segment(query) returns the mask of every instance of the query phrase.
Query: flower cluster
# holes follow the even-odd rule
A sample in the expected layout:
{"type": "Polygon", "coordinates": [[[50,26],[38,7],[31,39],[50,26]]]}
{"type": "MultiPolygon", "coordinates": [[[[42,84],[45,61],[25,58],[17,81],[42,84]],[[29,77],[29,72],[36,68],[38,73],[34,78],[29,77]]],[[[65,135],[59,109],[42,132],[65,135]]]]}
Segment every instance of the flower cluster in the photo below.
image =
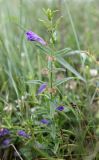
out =
{"type": "MultiPolygon", "coordinates": [[[[11,139],[6,137],[9,136],[10,136],[11,133],[10,132],[7,128],[4,128],[0,129],[0,137],[3,137],[4,141],[3,139],[2,144],[3,145],[7,147],[11,142],[11,139]],[[4,138],[5,138],[5,139],[4,140],[4,138]]],[[[23,137],[28,138],[31,136],[29,135],[23,130],[19,130],[17,133],[18,135],[23,137]]]]}
{"type": "MultiPolygon", "coordinates": [[[[43,124],[45,124],[47,125],[51,122],[49,120],[45,119],[41,119],[41,121],[39,121],[43,124]]],[[[64,106],[59,106],[55,109],[58,111],[63,111],[64,110],[64,106]]]]}
{"type": "MultiPolygon", "coordinates": [[[[8,146],[11,142],[12,140],[9,138],[11,133],[10,132],[7,128],[3,128],[1,129],[0,130],[0,137],[5,137],[5,139],[3,139],[2,143],[4,146],[8,146]]],[[[31,31],[27,31],[29,32],[26,32],[26,36],[29,41],[34,41],[38,42],[43,45],[46,45],[46,42],[40,37],[35,33],[31,31]]],[[[23,130],[18,130],[17,135],[25,138],[30,138],[30,135],[28,134],[23,130]]],[[[43,92],[44,92],[47,87],[47,83],[45,83],[41,84],[42,85],[38,88],[37,95],[38,95],[43,92]]],[[[42,119],[39,121],[43,124],[47,125],[51,122],[47,119],[42,119]]],[[[59,106],[55,109],[58,111],[62,111],[64,110],[64,106],[59,106]]],[[[54,61],[55,59],[54,57],[50,56],[46,57],[48,58],[48,61],[54,61]]],[[[54,90],[51,90],[50,93],[54,93],[52,91],[54,90]]]]}

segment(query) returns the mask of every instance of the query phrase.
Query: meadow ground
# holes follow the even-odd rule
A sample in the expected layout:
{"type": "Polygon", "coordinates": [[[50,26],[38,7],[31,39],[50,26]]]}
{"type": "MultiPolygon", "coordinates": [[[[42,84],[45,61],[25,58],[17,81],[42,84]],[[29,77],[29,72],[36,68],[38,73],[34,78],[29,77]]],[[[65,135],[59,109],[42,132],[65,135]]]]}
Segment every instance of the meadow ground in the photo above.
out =
{"type": "Polygon", "coordinates": [[[99,160],[99,17],[99,1],[97,0],[84,1],[68,0],[54,0],[50,1],[44,0],[0,0],[0,160],[79,160],[99,160]]]}

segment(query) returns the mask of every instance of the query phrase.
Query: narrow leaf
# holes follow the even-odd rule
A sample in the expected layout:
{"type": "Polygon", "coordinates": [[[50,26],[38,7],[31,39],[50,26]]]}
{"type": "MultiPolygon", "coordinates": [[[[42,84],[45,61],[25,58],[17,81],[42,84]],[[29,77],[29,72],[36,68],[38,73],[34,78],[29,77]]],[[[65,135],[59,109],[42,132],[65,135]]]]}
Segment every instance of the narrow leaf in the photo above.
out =
{"type": "Polygon", "coordinates": [[[61,55],[63,55],[72,50],[69,48],[65,48],[56,52],[55,53],[56,56],[61,55]]]}
{"type": "Polygon", "coordinates": [[[36,43],[36,47],[40,49],[41,51],[47,55],[51,55],[52,51],[50,48],[41,46],[42,45],[37,45],[36,43]]]}
{"type": "Polygon", "coordinates": [[[67,77],[69,78],[65,78],[61,80],[57,80],[54,84],[56,86],[61,85],[63,83],[75,78],[76,77],[67,77]]]}
{"type": "Polygon", "coordinates": [[[37,84],[41,84],[45,82],[38,80],[30,80],[25,83],[32,84],[30,83],[37,84]]]}
{"type": "Polygon", "coordinates": [[[76,77],[83,81],[86,82],[86,81],[74,68],[66,61],[61,57],[60,56],[56,56],[57,61],[66,68],[70,71],[75,75],[78,76],[76,77]]]}

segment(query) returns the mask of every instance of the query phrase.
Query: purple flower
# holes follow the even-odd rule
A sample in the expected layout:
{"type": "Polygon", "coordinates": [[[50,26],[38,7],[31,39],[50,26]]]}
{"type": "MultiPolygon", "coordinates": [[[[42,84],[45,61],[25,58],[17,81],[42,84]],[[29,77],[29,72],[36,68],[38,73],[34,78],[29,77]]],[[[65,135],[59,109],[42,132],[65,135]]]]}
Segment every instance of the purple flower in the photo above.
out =
{"type": "Polygon", "coordinates": [[[19,130],[18,133],[18,135],[26,138],[29,138],[29,136],[25,131],[21,130],[19,130]]]}
{"type": "Polygon", "coordinates": [[[45,83],[41,85],[38,90],[37,95],[41,93],[46,89],[47,85],[46,83],[45,83]]]}
{"type": "Polygon", "coordinates": [[[4,143],[2,144],[6,146],[10,144],[11,140],[12,139],[6,139],[1,143],[4,143]]]}
{"type": "Polygon", "coordinates": [[[49,124],[49,121],[46,119],[42,119],[40,122],[44,124],[49,124]]]}
{"type": "Polygon", "coordinates": [[[0,129],[0,137],[7,135],[11,134],[9,133],[11,132],[7,129],[5,128],[1,128],[3,129],[0,129]]]}
{"type": "Polygon", "coordinates": [[[27,31],[29,32],[26,32],[26,36],[29,41],[34,41],[38,42],[43,45],[46,45],[46,42],[40,37],[35,33],[31,31],[27,31]]]}
{"type": "Polygon", "coordinates": [[[65,110],[64,109],[64,106],[58,106],[56,109],[56,110],[61,111],[65,110]]]}

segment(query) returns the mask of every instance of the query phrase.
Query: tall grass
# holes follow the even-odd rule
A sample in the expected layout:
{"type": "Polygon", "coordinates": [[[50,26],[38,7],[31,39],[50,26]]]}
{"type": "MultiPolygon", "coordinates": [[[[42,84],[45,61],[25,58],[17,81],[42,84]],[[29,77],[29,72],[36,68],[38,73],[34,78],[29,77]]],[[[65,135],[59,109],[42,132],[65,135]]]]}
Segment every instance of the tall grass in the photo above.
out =
{"type": "Polygon", "coordinates": [[[99,132],[99,111],[98,107],[99,103],[99,75],[93,76],[90,73],[91,69],[95,69],[99,74],[99,56],[98,52],[99,48],[98,42],[99,40],[98,19],[99,13],[98,9],[99,1],[95,0],[91,2],[77,2],[73,0],[61,0],[48,1],[42,0],[38,1],[34,0],[15,0],[11,1],[5,0],[6,1],[1,0],[0,3],[0,74],[0,128],[8,128],[11,132],[12,145],[6,147],[2,146],[3,137],[0,140],[1,145],[0,148],[0,155],[2,160],[21,158],[25,160],[39,159],[43,158],[51,160],[52,159],[90,160],[99,159],[99,138],[98,140],[99,132]],[[54,73],[53,78],[58,80],[53,83],[58,87],[58,91],[54,97],[53,101],[49,101],[49,94],[46,92],[39,97],[35,96],[39,85],[43,82],[48,82],[49,77],[43,74],[43,70],[47,68],[47,61],[41,49],[35,47],[35,42],[31,43],[26,41],[25,32],[28,30],[32,30],[42,37],[49,43],[49,33],[40,21],[40,19],[47,19],[43,12],[43,8],[50,8],[53,10],[57,10],[55,20],[60,16],[62,16],[57,31],[58,42],[55,46],[55,54],[57,53],[55,64],[56,66],[54,73]],[[33,137],[28,140],[18,136],[16,131],[20,129],[24,130],[33,137]],[[45,126],[39,123],[41,118],[48,118],[51,120],[51,124],[45,126]],[[60,105],[64,105],[66,109],[62,112],[55,112],[54,108],[60,105]],[[14,157],[14,151],[18,154],[14,157]],[[64,51],[63,48],[67,48],[64,51]]]}

